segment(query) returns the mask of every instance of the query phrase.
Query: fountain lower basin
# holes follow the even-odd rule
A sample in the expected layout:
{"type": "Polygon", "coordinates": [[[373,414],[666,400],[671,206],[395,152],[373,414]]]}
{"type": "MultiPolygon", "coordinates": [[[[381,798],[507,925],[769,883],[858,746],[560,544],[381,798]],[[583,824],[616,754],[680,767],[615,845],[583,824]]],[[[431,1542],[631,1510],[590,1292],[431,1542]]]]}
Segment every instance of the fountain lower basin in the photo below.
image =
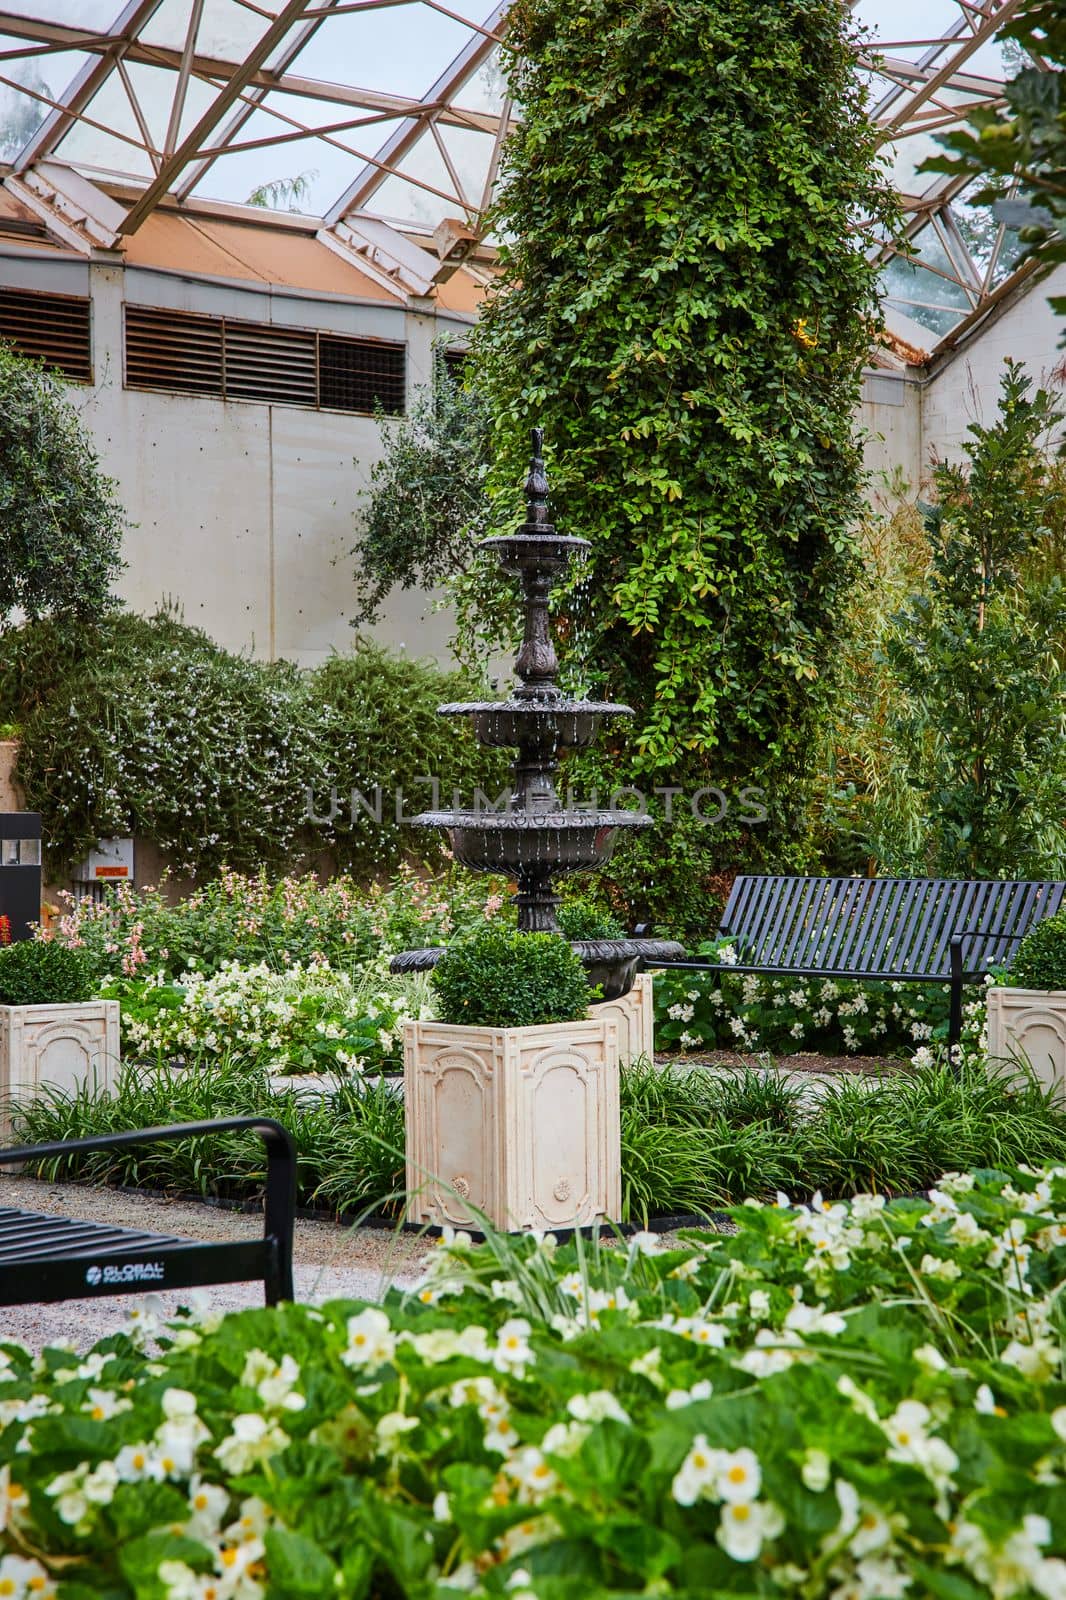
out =
{"type": "Polygon", "coordinates": [[[477,812],[426,812],[412,819],[413,825],[446,831],[455,860],[472,871],[515,875],[530,869],[565,873],[589,870],[610,860],[620,831],[651,826],[653,819],[645,814],[622,810],[567,811],[555,809],[524,809],[507,813],[477,812]]]}

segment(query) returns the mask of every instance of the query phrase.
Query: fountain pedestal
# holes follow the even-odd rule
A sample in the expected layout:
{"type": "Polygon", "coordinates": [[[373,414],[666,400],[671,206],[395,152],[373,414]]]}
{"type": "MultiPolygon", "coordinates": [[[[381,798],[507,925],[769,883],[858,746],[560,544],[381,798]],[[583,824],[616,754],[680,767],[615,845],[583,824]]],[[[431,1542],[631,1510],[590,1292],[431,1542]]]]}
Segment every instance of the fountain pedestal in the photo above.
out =
{"type": "Polygon", "coordinates": [[[482,1217],[501,1230],[548,1230],[594,1224],[619,1217],[621,1200],[618,1024],[604,1009],[584,1020],[500,1030],[420,1021],[404,1025],[408,1216],[411,1221],[478,1228],[482,1217]]]}

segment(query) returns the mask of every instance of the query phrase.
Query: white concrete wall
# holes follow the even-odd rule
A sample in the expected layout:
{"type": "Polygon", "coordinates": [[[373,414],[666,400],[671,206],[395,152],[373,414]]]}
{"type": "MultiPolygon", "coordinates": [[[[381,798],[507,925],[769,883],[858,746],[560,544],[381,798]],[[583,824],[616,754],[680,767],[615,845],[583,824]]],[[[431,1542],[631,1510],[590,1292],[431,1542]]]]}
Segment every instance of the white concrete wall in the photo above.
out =
{"type": "Polygon", "coordinates": [[[922,394],[920,384],[902,374],[879,370],[868,372],[865,376],[859,422],[864,435],[864,460],[871,477],[870,492],[875,498],[889,502],[898,498],[905,484],[913,494],[922,475],[922,394]]]}
{"type": "MultiPolygon", "coordinates": [[[[123,547],[128,567],[117,588],[131,608],[146,614],[168,599],[178,602],[186,619],[226,647],[313,665],[353,643],[355,514],[381,448],[380,427],[370,416],[123,388],[123,301],[406,341],[409,400],[430,375],[434,337],[459,337],[468,326],[460,319],[409,313],[397,306],[199,280],[100,261],[86,265],[6,252],[0,260],[0,283],[62,293],[92,294],[94,385],[71,386],[70,393],[94,435],[105,468],[115,479],[132,524],[123,547]]],[[[391,600],[373,638],[416,654],[446,658],[449,623],[425,595],[407,591],[391,600]]]]}
{"type": "Polygon", "coordinates": [[[1045,280],[1029,284],[1024,292],[993,314],[969,341],[934,365],[922,397],[923,450],[927,462],[934,454],[957,459],[969,425],[974,422],[989,424],[996,414],[1000,378],[1005,358],[1012,357],[1023,362],[1036,383],[1060,389],[1063,383],[1053,375],[1066,353],[1057,347],[1066,329],[1047,303],[1049,295],[1066,295],[1066,267],[1059,267],[1045,280]]]}

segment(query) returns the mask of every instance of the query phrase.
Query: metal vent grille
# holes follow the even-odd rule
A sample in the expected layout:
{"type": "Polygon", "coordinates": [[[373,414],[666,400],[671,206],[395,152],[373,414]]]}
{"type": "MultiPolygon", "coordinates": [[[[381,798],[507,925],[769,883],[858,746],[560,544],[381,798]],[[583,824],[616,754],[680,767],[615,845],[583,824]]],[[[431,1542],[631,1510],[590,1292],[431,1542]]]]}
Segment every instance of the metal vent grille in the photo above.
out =
{"type": "Polygon", "coordinates": [[[58,370],[71,382],[92,383],[90,304],[89,299],[46,293],[0,288],[0,340],[8,341],[21,355],[39,360],[58,370]]]}
{"type": "Polygon", "coordinates": [[[303,407],[317,407],[371,414],[379,407],[389,414],[403,413],[405,396],[406,351],[404,345],[340,337],[309,330],[130,305],[126,307],[126,386],[303,407]]]}
{"type": "Polygon", "coordinates": [[[126,386],[221,396],[223,392],[222,321],[216,318],[128,305],[125,314],[126,332],[126,386]]]}
{"type": "Polygon", "coordinates": [[[387,414],[395,415],[403,412],[405,396],[405,348],[401,345],[392,345],[320,335],[319,350],[320,403],[323,407],[372,414],[378,407],[387,414]]]}
{"type": "Polygon", "coordinates": [[[225,379],[224,393],[227,398],[243,398],[283,404],[314,407],[316,403],[316,334],[310,331],[226,320],[224,327],[225,379]]]}

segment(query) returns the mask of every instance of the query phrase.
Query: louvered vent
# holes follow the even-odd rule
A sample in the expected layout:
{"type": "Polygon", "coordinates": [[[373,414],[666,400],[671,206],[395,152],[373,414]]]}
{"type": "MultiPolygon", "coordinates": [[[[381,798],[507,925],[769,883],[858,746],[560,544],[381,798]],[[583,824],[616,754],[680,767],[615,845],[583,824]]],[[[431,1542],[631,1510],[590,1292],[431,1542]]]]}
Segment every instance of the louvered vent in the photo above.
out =
{"type": "Polygon", "coordinates": [[[226,320],[224,326],[225,374],[224,392],[227,398],[244,398],[291,405],[316,406],[316,334],[310,331],[226,320]]]}
{"type": "Polygon", "coordinates": [[[151,308],[128,305],[126,309],[126,385],[133,387],[222,396],[222,323],[220,319],[151,308]]]}
{"type": "Polygon", "coordinates": [[[58,369],[69,381],[92,383],[90,320],[90,303],[88,299],[5,288],[0,288],[0,339],[10,342],[20,354],[43,361],[50,367],[58,369]]]}
{"type": "Polygon", "coordinates": [[[379,407],[389,414],[403,413],[405,394],[405,346],[398,344],[345,338],[308,330],[129,305],[126,309],[126,384],[131,387],[200,394],[293,406],[319,407],[371,414],[379,407]]]}
{"type": "Polygon", "coordinates": [[[395,415],[403,412],[405,396],[405,346],[320,335],[319,361],[320,383],[320,404],[324,407],[371,414],[380,406],[385,413],[395,415]]]}

